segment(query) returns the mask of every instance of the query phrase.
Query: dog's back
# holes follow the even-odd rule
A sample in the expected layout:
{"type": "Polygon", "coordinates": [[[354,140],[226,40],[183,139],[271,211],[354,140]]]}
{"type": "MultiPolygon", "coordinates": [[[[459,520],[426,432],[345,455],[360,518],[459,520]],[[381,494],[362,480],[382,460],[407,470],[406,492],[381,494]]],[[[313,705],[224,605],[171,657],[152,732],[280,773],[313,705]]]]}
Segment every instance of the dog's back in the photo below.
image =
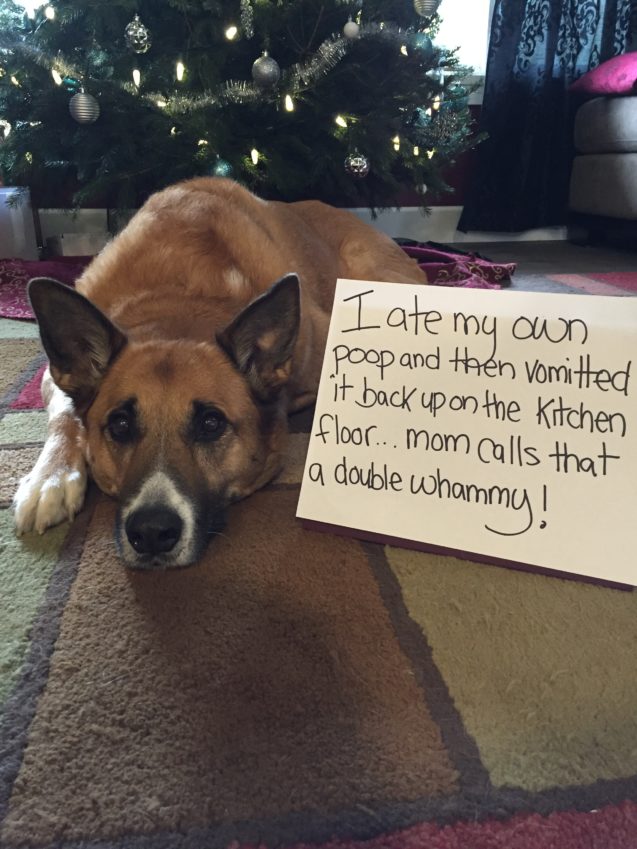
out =
{"type": "Polygon", "coordinates": [[[162,320],[164,332],[180,335],[210,334],[210,321],[192,321],[201,311],[208,316],[207,304],[214,300],[215,312],[223,321],[269,287],[273,281],[294,270],[301,280],[304,312],[323,318],[321,325],[329,318],[336,278],[343,277],[404,282],[427,282],[424,273],[389,238],[366,225],[352,214],[317,202],[284,203],[263,201],[233,181],[215,178],[199,178],[171,187],[152,196],[121,233],[95,258],[78,283],[77,289],[126,329],[147,327],[151,314],[162,320]]]}

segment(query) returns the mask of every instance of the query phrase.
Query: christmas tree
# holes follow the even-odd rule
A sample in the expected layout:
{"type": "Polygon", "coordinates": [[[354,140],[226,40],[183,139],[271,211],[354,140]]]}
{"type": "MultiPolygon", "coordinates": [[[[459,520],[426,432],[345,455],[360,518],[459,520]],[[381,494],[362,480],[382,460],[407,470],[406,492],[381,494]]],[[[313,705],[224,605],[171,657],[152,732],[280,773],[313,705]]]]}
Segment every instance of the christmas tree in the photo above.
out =
{"type": "Polygon", "coordinates": [[[444,169],[461,151],[472,145],[466,87],[461,84],[466,74],[454,52],[435,46],[438,0],[239,0],[230,3],[213,0],[57,0],[28,12],[12,0],[0,0],[0,134],[0,163],[6,184],[28,186],[39,206],[59,205],[59,197],[71,193],[73,204],[134,208],[154,191],[174,181],[203,174],[233,176],[265,197],[290,201],[314,198],[341,205],[379,207],[393,205],[406,186],[421,193],[423,206],[431,193],[445,190],[444,169]]]}

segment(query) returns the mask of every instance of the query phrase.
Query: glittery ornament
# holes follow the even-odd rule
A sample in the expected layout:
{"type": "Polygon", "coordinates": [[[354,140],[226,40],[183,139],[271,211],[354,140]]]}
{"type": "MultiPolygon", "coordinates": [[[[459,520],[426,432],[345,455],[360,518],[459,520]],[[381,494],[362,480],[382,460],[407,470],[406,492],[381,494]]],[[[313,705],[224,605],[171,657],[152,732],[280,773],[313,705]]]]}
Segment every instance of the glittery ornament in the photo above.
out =
{"type": "Polygon", "coordinates": [[[81,91],[72,96],[69,102],[69,111],[73,118],[80,124],[87,124],[94,123],[98,118],[100,114],[100,106],[95,97],[82,91],[81,91]]]}
{"type": "Polygon", "coordinates": [[[422,17],[432,17],[437,11],[440,5],[441,0],[414,0],[414,9],[417,14],[422,17]]]}
{"type": "Polygon", "coordinates": [[[363,179],[368,175],[370,168],[369,160],[363,155],[357,152],[354,152],[346,157],[344,164],[346,172],[351,176],[358,179],[363,179]]]}
{"type": "Polygon", "coordinates": [[[360,35],[360,26],[350,17],[347,23],[344,25],[343,32],[344,37],[349,40],[353,40],[357,39],[360,35]]]}
{"type": "Polygon", "coordinates": [[[441,144],[448,143],[457,133],[461,131],[464,125],[464,119],[461,113],[455,110],[449,109],[441,109],[436,116],[435,125],[437,134],[441,144]]]}
{"type": "Polygon", "coordinates": [[[255,83],[264,88],[274,86],[279,81],[281,73],[278,63],[264,51],[263,55],[254,62],[252,68],[252,76],[255,83]]]}
{"type": "Polygon", "coordinates": [[[131,22],[125,27],[125,39],[127,47],[134,52],[138,54],[144,54],[150,49],[152,42],[151,36],[149,31],[140,20],[139,15],[136,14],[131,22]]]}
{"type": "Polygon", "coordinates": [[[231,164],[227,161],[219,157],[213,166],[210,173],[214,176],[219,177],[231,177],[233,173],[233,169],[231,164]]]}
{"type": "Polygon", "coordinates": [[[240,11],[242,28],[245,36],[247,39],[251,39],[254,35],[254,15],[250,0],[241,0],[240,5],[240,11]]]}

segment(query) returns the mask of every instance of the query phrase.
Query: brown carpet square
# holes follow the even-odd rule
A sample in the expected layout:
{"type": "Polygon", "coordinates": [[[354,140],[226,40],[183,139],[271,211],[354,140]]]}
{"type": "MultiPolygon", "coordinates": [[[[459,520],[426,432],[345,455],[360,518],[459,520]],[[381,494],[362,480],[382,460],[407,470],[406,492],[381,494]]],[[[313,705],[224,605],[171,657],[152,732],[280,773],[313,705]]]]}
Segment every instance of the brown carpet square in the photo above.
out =
{"type": "Polygon", "coordinates": [[[32,725],[23,763],[14,788],[2,838],[11,845],[27,838],[33,843],[185,828],[216,822],[273,817],[300,810],[334,811],[364,805],[378,799],[402,801],[456,792],[456,775],[408,662],[399,646],[362,547],[356,541],[303,531],[294,518],[297,492],[271,490],[260,493],[233,509],[228,534],[213,542],[203,563],[192,569],[159,574],[131,574],[116,560],[112,540],[113,505],[105,500],[98,505],[52,659],[49,678],[32,725]]]}

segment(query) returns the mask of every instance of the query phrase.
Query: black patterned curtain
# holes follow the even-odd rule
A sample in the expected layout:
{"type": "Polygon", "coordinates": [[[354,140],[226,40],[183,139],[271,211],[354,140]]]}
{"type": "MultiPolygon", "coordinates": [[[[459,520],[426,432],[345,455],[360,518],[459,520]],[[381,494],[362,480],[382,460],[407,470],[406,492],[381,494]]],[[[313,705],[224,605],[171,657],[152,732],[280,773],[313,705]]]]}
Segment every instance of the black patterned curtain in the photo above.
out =
{"type": "Polygon", "coordinates": [[[568,86],[581,74],[615,55],[625,52],[631,40],[631,20],[637,0],[496,0],[492,22],[491,37],[480,126],[490,136],[478,148],[476,169],[459,226],[461,230],[515,231],[563,224],[565,220],[572,147],[573,103],[568,94],[568,86]]]}

